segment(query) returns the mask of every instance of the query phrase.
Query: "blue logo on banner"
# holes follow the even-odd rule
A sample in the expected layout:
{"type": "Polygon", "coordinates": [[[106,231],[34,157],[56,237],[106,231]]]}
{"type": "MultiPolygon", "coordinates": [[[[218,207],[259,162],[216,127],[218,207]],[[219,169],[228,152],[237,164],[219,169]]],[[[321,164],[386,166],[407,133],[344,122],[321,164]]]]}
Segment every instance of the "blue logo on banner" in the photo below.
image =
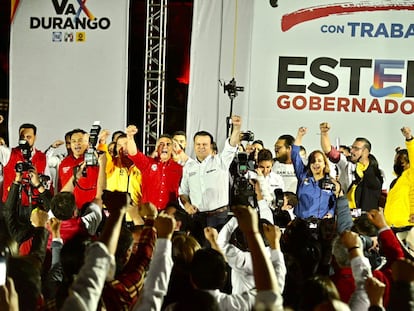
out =
{"type": "Polygon", "coordinates": [[[52,32],[52,41],[55,42],[62,42],[62,32],[52,32]]]}

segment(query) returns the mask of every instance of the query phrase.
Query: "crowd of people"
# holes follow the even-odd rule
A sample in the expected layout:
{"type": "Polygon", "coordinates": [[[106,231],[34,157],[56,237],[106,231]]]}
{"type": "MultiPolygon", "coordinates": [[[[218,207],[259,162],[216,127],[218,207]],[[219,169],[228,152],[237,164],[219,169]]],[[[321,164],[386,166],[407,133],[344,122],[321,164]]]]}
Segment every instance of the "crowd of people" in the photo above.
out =
{"type": "Polygon", "coordinates": [[[303,144],[308,129],[300,126],[295,137],[290,134],[279,135],[274,145],[274,153],[259,140],[245,140],[240,116],[231,116],[232,130],[220,151],[211,133],[202,130],[192,135],[195,158],[189,156],[186,133],[182,131],[159,136],[153,153],[145,155],[136,144],[137,127],[131,124],[123,130],[100,130],[95,142],[84,129],[74,129],[66,133],[63,140],[56,140],[43,152],[35,147],[37,127],[29,122],[19,127],[19,144],[12,148],[0,144],[0,161],[3,168],[0,222],[0,310],[309,310],[414,310],[414,177],[410,163],[414,156],[414,139],[410,128],[403,126],[401,131],[406,147],[397,149],[394,161],[395,178],[385,190],[382,171],[367,137],[357,137],[351,146],[333,146],[329,139],[330,123],[320,122],[320,149],[308,153],[303,144]]]}

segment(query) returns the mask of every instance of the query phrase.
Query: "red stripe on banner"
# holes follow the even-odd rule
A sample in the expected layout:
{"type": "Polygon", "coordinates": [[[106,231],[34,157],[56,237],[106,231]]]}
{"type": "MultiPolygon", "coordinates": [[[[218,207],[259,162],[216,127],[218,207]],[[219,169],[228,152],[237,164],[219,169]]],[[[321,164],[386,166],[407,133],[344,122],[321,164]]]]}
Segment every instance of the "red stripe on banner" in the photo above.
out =
{"type": "Polygon", "coordinates": [[[326,6],[317,6],[299,10],[292,13],[287,14],[282,17],[282,21],[281,26],[283,32],[284,32],[301,23],[332,15],[343,14],[351,14],[357,12],[389,11],[408,10],[414,10],[414,6],[411,2],[409,5],[406,1],[405,3],[384,4],[380,5],[370,4],[369,3],[357,4],[347,3],[330,5],[326,6]]]}
{"type": "Polygon", "coordinates": [[[10,23],[12,23],[16,12],[17,10],[18,5],[19,7],[20,0],[11,0],[11,10],[10,23]]]}

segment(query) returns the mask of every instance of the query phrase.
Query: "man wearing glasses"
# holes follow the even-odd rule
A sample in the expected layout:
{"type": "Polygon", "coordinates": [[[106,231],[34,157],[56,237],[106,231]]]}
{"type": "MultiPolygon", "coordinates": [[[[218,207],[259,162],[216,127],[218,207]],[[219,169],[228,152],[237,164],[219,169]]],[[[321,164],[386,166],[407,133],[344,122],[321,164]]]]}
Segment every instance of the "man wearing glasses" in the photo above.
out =
{"type": "Polygon", "coordinates": [[[337,165],[339,172],[339,180],[343,192],[347,195],[349,206],[354,217],[360,216],[362,212],[368,211],[372,209],[378,209],[382,188],[383,178],[376,159],[371,153],[371,143],[365,138],[357,137],[351,147],[351,153],[349,162],[346,156],[341,153],[333,146],[330,143],[328,132],[331,126],[326,122],[320,123],[321,137],[321,147],[331,161],[337,165]]]}

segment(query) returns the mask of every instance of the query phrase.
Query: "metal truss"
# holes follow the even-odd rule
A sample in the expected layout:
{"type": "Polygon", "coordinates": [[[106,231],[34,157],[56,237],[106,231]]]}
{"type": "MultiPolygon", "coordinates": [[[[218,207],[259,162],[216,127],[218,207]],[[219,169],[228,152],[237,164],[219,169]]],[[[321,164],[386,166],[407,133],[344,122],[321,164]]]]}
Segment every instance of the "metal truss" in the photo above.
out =
{"type": "Polygon", "coordinates": [[[167,4],[168,0],[147,0],[146,33],[145,67],[144,106],[144,115],[143,150],[145,154],[149,154],[156,144],[156,140],[163,131],[165,107],[164,103],[165,85],[165,71],[166,49],[167,4]]]}

